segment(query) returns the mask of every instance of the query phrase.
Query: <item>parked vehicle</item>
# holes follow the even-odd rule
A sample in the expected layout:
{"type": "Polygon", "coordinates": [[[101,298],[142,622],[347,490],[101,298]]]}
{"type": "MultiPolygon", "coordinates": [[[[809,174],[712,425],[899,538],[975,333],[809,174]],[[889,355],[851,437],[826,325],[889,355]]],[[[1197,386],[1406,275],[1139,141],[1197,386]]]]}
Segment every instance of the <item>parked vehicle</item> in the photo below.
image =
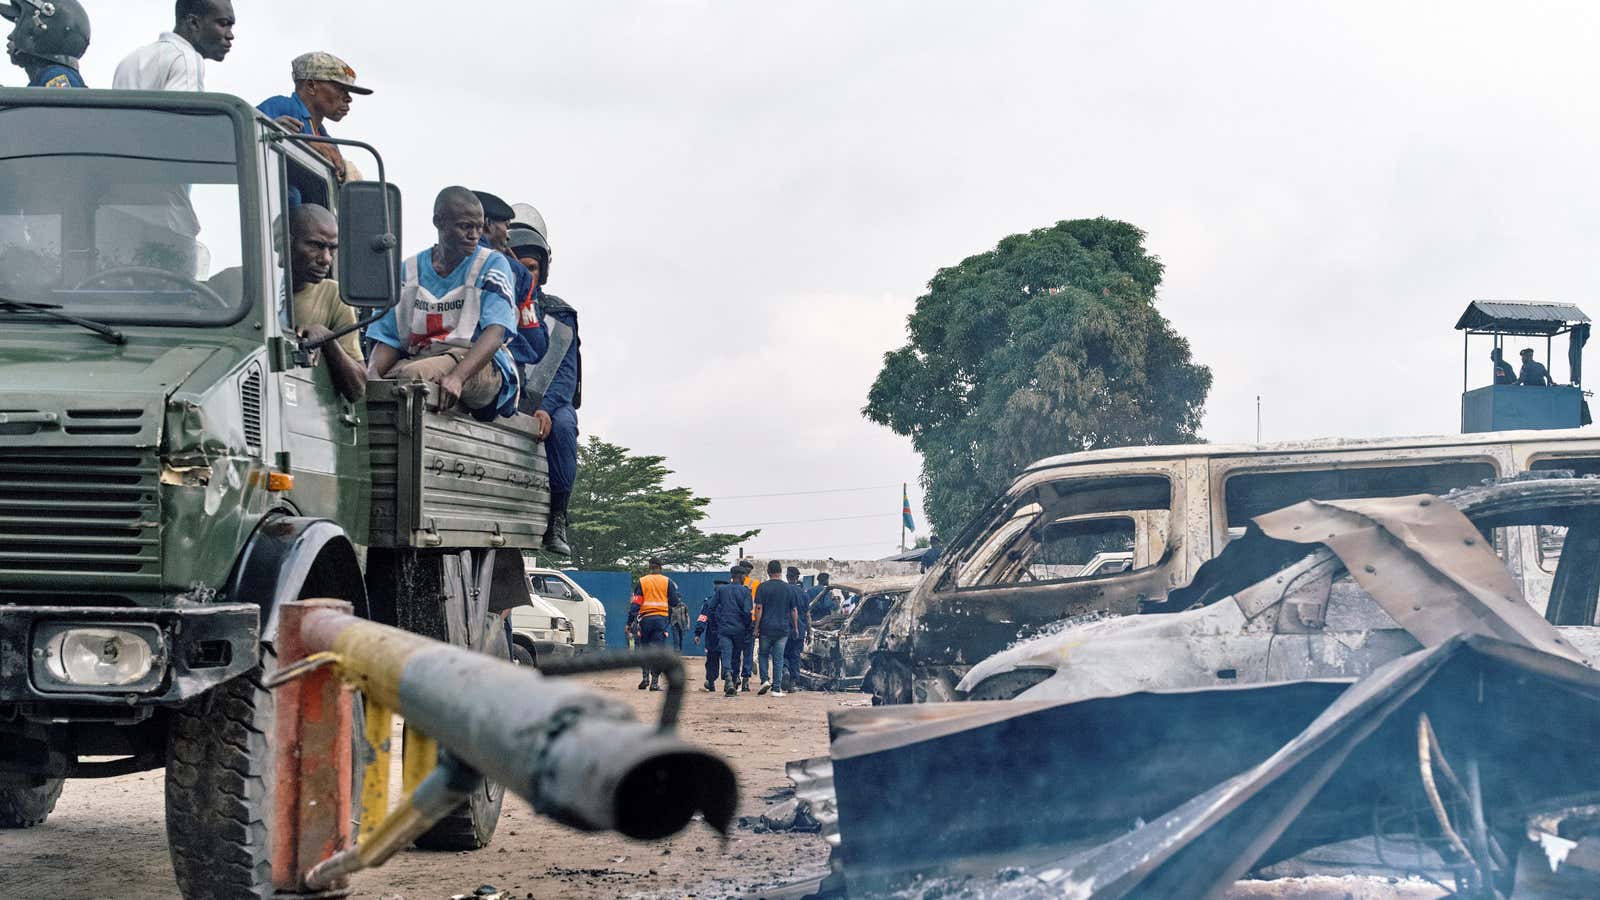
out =
{"type": "Polygon", "coordinates": [[[544,659],[573,656],[574,652],[574,624],[544,597],[533,595],[526,604],[511,611],[511,654],[513,661],[520,665],[535,666],[544,659]]]}
{"type": "Polygon", "coordinates": [[[895,603],[903,599],[920,580],[920,576],[893,576],[881,578],[834,582],[831,587],[836,597],[836,611],[814,621],[801,658],[802,674],[811,689],[853,691],[861,688],[884,619],[895,603]]]}
{"type": "MultiPolygon", "coordinates": [[[[1600,473],[1600,435],[1575,429],[1374,440],[1328,440],[1256,446],[1209,445],[1124,448],[1075,454],[1038,461],[968,527],[908,597],[889,612],[864,686],[879,704],[950,700],[957,683],[974,664],[1059,622],[1090,613],[1130,614],[1190,582],[1198,568],[1241,534],[1252,517],[1305,500],[1436,494],[1524,472],[1570,470],[1582,474],[1600,473]],[[1053,574],[1053,567],[1087,565],[1095,554],[1131,546],[1133,559],[1128,571],[1065,577],[1053,574]]],[[[1528,527],[1501,530],[1497,549],[1513,566],[1526,596],[1542,610],[1559,557],[1561,529],[1528,527]]]]}
{"type": "MultiPolygon", "coordinates": [[[[340,220],[339,282],[344,299],[371,321],[395,303],[400,271],[398,190],[374,181],[340,184],[326,160],[235,97],[177,92],[0,90],[7,125],[0,136],[0,734],[0,828],[33,826],[47,818],[67,778],[109,777],[165,767],[168,839],[180,890],[187,899],[270,894],[274,700],[262,681],[275,671],[276,609],[286,600],[330,598],[348,601],[360,616],[502,657],[508,652],[497,612],[527,601],[520,553],[539,550],[548,521],[548,477],[536,426],[526,416],[487,423],[438,412],[431,386],[374,381],[361,401],[346,401],[298,333],[283,292],[290,193],[336,211],[340,220]]],[[[418,842],[451,850],[482,847],[494,833],[502,789],[487,784],[418,842]]]]}
{"type": "Polygon", "coordinates": [[[579,653],[596,652],[606,647],[606,611],[602,602],[589,594],[566,573],[555,569],[539,568],[527,563],[526,571],[531,594],[542,598],[571,624],[573,638],[569,642],[572,652],[579,653]]]}

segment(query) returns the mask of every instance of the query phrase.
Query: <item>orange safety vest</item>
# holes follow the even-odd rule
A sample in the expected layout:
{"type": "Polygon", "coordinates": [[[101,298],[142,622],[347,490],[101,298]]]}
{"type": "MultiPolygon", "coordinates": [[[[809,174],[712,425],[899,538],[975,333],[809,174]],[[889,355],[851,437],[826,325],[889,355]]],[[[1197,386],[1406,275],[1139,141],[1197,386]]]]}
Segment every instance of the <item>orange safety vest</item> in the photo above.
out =
{"type": "Polygon", "coordinates": [[[655,616],[667,616],[669,612],[669,602],[668,598],[670,582],[666,576],[652,573],[640,579],[642,601],[640,605],[640,618],[655,616]]]}
{"type": "Polygon", "coordinates": [[[752,623],[757,622],[754,598],[757,589],[762,581],[752,576],[746,576],[744,584],[751,593],[752,601],[752,623]]]}

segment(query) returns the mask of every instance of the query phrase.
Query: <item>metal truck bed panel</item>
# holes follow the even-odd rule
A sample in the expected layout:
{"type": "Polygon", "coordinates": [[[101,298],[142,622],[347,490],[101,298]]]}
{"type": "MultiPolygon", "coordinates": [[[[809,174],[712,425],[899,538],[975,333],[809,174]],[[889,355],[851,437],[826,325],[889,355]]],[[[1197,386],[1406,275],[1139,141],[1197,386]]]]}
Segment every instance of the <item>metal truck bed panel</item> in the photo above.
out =
{"type": "Polygon", "coordinates": [[[373,482],[371,546],[387,548],[510,548],[532,550],[541,548],[549,517],[549,482],[545,452],[531,417],[523,416],[484,423],[463,415],[437,413],[434,389],[428,384],[373,382],[368,391],[369,448],[373,482]]]}

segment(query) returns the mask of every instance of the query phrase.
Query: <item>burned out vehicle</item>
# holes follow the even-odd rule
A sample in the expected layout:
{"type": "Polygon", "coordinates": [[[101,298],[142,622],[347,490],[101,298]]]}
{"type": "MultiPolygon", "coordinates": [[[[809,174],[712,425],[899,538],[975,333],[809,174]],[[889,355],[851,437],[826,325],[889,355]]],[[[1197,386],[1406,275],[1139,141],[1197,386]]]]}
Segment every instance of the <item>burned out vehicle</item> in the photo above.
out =
{"type": "MultiPolygon", "coordinates": [[[[1600,436],[1577,430],[1371,440],[1327,440],[1271,445],[1126,448],[1075,454],[1037,462],[965,530],[908,597],[889,612],[864,685],[880,705],[948,700],[972,666],[1020,641],[1082,616],[1128,615],[1190,583],[1201,566],[1242,535],[1253,517],[1303,501],[1437,494],[1527,472],[1556,471],[1600,474],[1600,436]],[[1132,568],[1107,573],[1071,574],[1099,553],[1131,546],[1132,568]]],[[[1499,550],[1530,599],[1548,595],[1558,556],[1559,532],[1529,528],[1504,529],[1499,550]]]]}
{"type": "Polygon", "coordinates": [[[1060,671],[1011,701],[847,710],[830,716],[831,756],[791,766],[800,795],[834,814],[823,826],[837,846],[823,897],[940,894],[1009,898],[1062,897],[1291,896],[1308,887],[1286,879],[1315,874],[1327,896],[1439,896],[1441,892],[1472,898],[1596,897],[1600,871],[1590,852],[1600,825],[1600,767],[1593,762],[1593,737],[1600,732],[1600,628],[1600,478],[1526,477],[1435,496],[1306,502],[1254,518],[1247,531],[1162,608],[1078,630],[1095,638],[1061,646],[1060,671]],[[1541,614],[1496,552],[1511,529],[1562,529],[1566,544],[1541,614]],[[1014,760],[1010,765],[952,766],[952,760],[1014,760]]]}
{"type": "Polygon", "coordinates": [[[896,602],[900,602],[920,580],[920,576],[896,576],[856,581],[835,581],[830,588],[836,597],[836,612],[814,620],[801,659],[802,674],[811,690],[853,691],[860,689],[884,620],[896,602]]]}
{"type": "MultiPolygon", "coordinates": [[[[1247,533],[1200,569],[1195,581],[1135,615],[1094,621],[1026,641],[973,667],[956,691],[959,700],[1078,700],[1151,689],[1175,689],[1360,676],[1422,646],[1409,614],[1431,588],[1425,581],[1381,577],[1396,566],[1380,554],[1435,553],[1448,543],[1459,569],[1473,553],[1480,565],[1477,584],[1490,585],[1496,607],[1512,594],[1521,608],[1500,608],[1507,619],[1544,616],[1563,628],[1563,639],[1600,659],[1600,631],[1594,630],[1598,582],[1584,573],[1595,565],[1585,553],[1600,537],[1600,478],[1525,477],[1521,480],[1460,490],[1437,502],[1432,496],[1341,502],[1313,501],[1260,517],[1247,533]],[[1526,603],[1512,573],[1494,553],[1512,528],[1537,529],[1560,536],[1573,549],[1557,562],[1553,594],[1526,603]],[[1352,573],[1338,552],[1340,527],[1367,530],[1361,565],[1352,573]],[[1457,535],[1444,531],[1444,507],[1458,509],[1479,531],[1457,535]],[[1311,533],[1329,538],[1311,549],[1294,538],[1311,533]]],[[[1443,634],[1471,633],[1471,621],[1434,624],[1443,634]]]]}

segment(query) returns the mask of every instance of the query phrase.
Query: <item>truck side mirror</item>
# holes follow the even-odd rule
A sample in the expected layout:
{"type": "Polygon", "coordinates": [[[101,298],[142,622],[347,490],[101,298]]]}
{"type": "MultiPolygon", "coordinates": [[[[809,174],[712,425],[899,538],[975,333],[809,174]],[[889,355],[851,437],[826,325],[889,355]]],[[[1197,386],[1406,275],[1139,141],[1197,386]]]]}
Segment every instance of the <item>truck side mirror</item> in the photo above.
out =
{"type": "Polygon", "coordinates": [[[341,188],[339,213],[340,249],[338,255],[338,269],[341,294],[346,304],[361,309],[386,310],[395,304],[401,283],[401,256],[399,251],[401,228],[401,196],[397,185],[361,181],[347,183],[341,188]]]}

